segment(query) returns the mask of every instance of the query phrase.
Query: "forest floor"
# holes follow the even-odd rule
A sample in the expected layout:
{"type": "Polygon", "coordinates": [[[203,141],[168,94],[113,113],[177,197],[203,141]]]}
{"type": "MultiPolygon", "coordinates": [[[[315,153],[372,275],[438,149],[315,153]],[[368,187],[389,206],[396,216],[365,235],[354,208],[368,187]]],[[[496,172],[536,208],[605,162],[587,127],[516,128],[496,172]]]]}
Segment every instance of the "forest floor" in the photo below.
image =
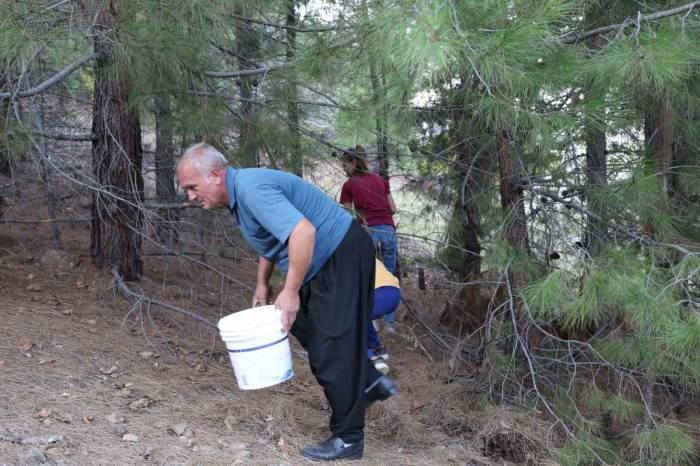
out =
{"type": "MultiPolygon", "coordinates": [[[[88,255],[89,234],[86,223],[61,224],[63,249],[71,254],[57,260],[50,250],[49,224],[4,224],[0,221],[0,465],[30,464],[83,465],[143,464],[226,465],[240,464],[281,465],[310,464],[299,453],[300,447],[326,439],[329,410],[321,390],[311,374],[303,352],[294,342],[294,379],[277,386],[252,392],[237,389],[225,348],[213,329],[155,307],[140,306],[116,293],[110,274],[93,266],[88,255]],[[35,447],[12,441],[13,433],[22,438],[61,436],[63,441],[35,447]]],[[[479,465],[548,464],[547,446],[558,443],[547,423],[505,408],[478,408],[474,395],[449,368],[448,357],[430,349],[425,341],[418,342],[411,321],[399,310],[398,334],[383,337],[391,355],[391,373],[401,394],[368,410],[364,459],[349,464],[479,465]]],[[[216,286],[206,293],[197,286],[207,275],[174,258],[150,257],[145,260],[145,278],[132,288],[145,288],[161,299],[186,307],[193,293],[200,293],[200,304],[209,293],[210,307],[199,304],[196,312],[213,321],[235,309],[222,309],[216,286]]],[[[37,219],[45,216],[39,190],[32,196],[9,200],[4,219],[37,219]]],[[[445,299],[430,291],[418,293],[407,285],[404,292],[417,309],[430,309],[445,299]]],[[[230,269],[231,276],[243,283],[254,284],[254,261],[243,261],[230,269]]],[[[59,218],[88,216],[85,198],[61,206],[59,218]]]]}

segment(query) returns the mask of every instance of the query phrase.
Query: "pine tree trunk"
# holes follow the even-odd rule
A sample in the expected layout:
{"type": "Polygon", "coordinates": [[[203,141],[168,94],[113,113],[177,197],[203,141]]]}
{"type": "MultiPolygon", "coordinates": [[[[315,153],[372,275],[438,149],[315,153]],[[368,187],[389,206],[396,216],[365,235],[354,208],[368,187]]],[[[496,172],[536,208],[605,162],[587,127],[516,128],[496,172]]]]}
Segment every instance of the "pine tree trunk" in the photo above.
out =
{"type": "Polygon", "coordinates": [[[156,195],[159,200],[164,201],[172,201],[175,197],[173,146],[173,137],[170,122],[170,103],[169,96],[163,93],[159,93],[154,96],[154,103],[156,130],[155,164],[156,180],[156,195]]]}
{"type": "MultiPolygon", "coordinates": [[[[45,138],[41,137],[37,143],[41,152],[39,155],[41,171],[41,179],[45,186],[46,190],[47,215],[51,230],[52,246],[54,250],[61,250],[60,231],[55,221],[56,215],[56,207],[57,201],[53,184],[53,167],[51,163],[45,138]]],[[[34,126],[38,132],[43,133],[44,128],[43,105],[37,105],[34,102],[31,109],[34,114],[34,126]]]]}
{"type": "MultiPolygon", "coordinates": [[[[0,100],[0,174],[7,175],[11,175],[10,158],[7,142],[7,117],[9,110],[8,99],[0,100]]],[[[3,63],[0,61],[0,92],[6,92],[9,88],[7,85],[6,71],[3,63]]]]}
{"type": "MultiPolygon", "coordinates": [[[[595,203],[591,201],[596,192],[604,188],[607,183],[607,167],[606,144],[606,136],[605,131],[597,127],[593,124],[589,123],[584,130],[585,131],[586,153],[586,198],[588,205],[588,210],[602,217],[601,213],[596,207],[595,203]]],[[[584,235],[584,244],[590,256],[593,257],[599,253],[604,235],[600,221],[590,216],[587,216],[586,223],[586,229],[584,235]]]]}
{"type": "MultiPolygon", "coordinates": [[[[155,166],[156,178],[156,197],[164,203],[173,202],[176,196],[174,177],[174,160],[173,136],[170,121],[171,117],[169,96],[164,93],[159,93],[154,96],[154,109],[156,128],[155,166]]],[[[161,241],[166,241],[169,249],[173,250],[178,237],[177,230],[174,225],[180,219],[177,210],[165,208],[158,219],[156,234],[161,241]]]]}
{"type": "Polygon", "coordinates": [[[674,193],[673,167],[674,157],[674,136],[672,126],[672,111],[670,99],[666,97],[659,105],[660,117],[659,123],[660,137],[657,150],[659,158],[659,163],[662,175],[663,191],[667,199],[673,197],[674,193]]]}
{"type": "Polygon", "coordinates": [[[673,195],[674,182],[672,169],[674,160],[674,136],[672,126],[672,111],[670,99],[664,96],[661,100],[655,103],[652,107],[645,115],[645,137],[647,145],[654,155],[657,166],[662,175],[662,191],[668,201],[673,195]]]}
{"type": "Polygon", "coordinates": [[[481,284],[479,279],[481,271],[481,246],[479,238],[481,231],[481,215],[478,208],[477,197],[485,187],[486,167],[489,157],[473,144],[471,144],[468,129],[474,122],[458,117],[460,122],[455,124],[455,136],[450,139],[464,141],[459,144],[455,174],[459,184],[459,192],[455,199],[453,210],[456,230],[453,239],[459,249],[460,262],[454,269],[458,276],[458,280],[465,284],[460,291],[461,306],[455,307],[450,306],[440,318],[443,323],[453,328],[471,331],[483,324],[487,313],[487,306],[481,301],[481,284]]]}
{"type": "MultiPolygon", "coordinates": [[[[258,79],[256,75],[239,77],[236,81],[241,97],[241,104],[239,114],[239,146],[238,159],[242,166],[259,166],[258,153],[258,145],[256,139],[255,123],[256,115],[254,103],[250,101],[255,95],[258,84],[258,79]]],[[[236,21],[236,36],[235,48],[239,70],[254,69],[259,66],[253,61],[259,54],[259,41],[252,23],[246,20],[236,21]]],[[[246,16],[246,11],[240,8],[235,12],[241,16],[246,16]]]]}
{"type": "MultiPolygon", "coordinates": [[[[697,212],[700,205],[700,188],[697,182],[689,182],[693,172],[688,173],[690,167],[697,167],[700,151],[700,139],[687,132],[680,137],[674,154],[674,165],[677,171],[673,178],[674,182],[673,186],[676,197],[682,207],[682,216],[686,220],[683,228],[687,230],[686,234],[696,241],[700,241],[699,230],[693,227],[697,221],[697,212]]],[[[689,103],[682,111],[682,117],[689,122],[691,127],[700,128],[700,116],[689,103]]]]}
{"type": "MultiPolygon", "coordinates": [[[[504,217],[505,236],[509,245],[517,251],[528,254],[530,251],[525,212],[523,190],[521,186],[522,169],[520,160],[514,155],[513,136],[511,131],[496,128],[496,146],[499,167],[501,204],[504,217]]],[[[517,320],[517,326],[514,330],[523,337],[524,315],[518,294],[523,285],[522,273],[511,269],[506,272],[507,284],[501,284],[497,293],[499,304],[506,304],[506,308],[512,312],[512,317],[504,318],[504,321],[517,320]]],[[[517,346],[515,335],[508,337],[504,342],[504,349],[508,352],[512,352],[517,346]]]]}
{"type": "Polygon", "coordinates": [[[389,179],[389,160],[388,153],[389,151],[387,142],[386,129],[385,123],[378,117],[376,126],[377,134],[377,160],[378,174],[388,181],[389,179]]]}
{"type": "MultiPolygon", "coordinates": [[[[462,180],[461,193],[457,200],[457,205],[455,210],[460,216],[462,245],[460,245],[464,252],[464,255],[460,272],[462,282],[467,282],[477,277],[481,271],[481,258],[480,254],[482,249],[479,239],[480,221],[479,210],[474,197],[474,190],[477,186],[471,181],[466,173],[462,180]]],[[[464,163],[464,158],[459,162],[464,163]]]]}
{"type": "Polygon", "coordinates": [[[91,252],[96,265],[106,268],[115,267],[125,280],[137,280],[142,272],[141,249],[141,236],[142,214],[139,208],[143,195],[142,160],[139,120],[137,114],[128,106],[129,86],[125,73],[114,63],[113,44],[118,42],[119,37],[115,30],[118,26],[118,10],[100,9],[95,18],[94,49],[101,57],[95,64],[94,102],[92,131],[96,138],[92,144],[93,162],[93,174],[97,185],[93,191],[93,214],[91,233],[91,252]]]}
{"type": "Polygon", "coordinates": [[[474,122],[462,116],[455,124],[456,133],[452,140],[461,141],[457,148],[458,156],[456,167],[456,172],[460,185],[459,194],[456,200],[454,212],[459,216],[460,235],[458,236],[463,253],[462,263],[459,272],[461,281],[471,281],[477,278],[481,271],[481,246],[479,238],[481,231],[481,214],[478,207],[477,197],[485,190],[490,170],[489,163],[493,145],[486,149],[471,142],[473,133],[469,131],[474,127],[474,122]]]}
{"type": "MultiPolygon", "coordinates": [[[[290,160],[292,164],[292,172],[303,178],[304,158],[300,148],[299,117],[299,110],[297,102],[298,96],[298,89],[295,83],[289,82],[289,98],[287,106],[287,111],[288,125],[290,133],[290,160]]],[[[296,27],[297,23],[296,4],[296,0],[287,0],[286,28],[287,44],[286,54],[288,62],[294,61],[296,54],[296,27]]]]}
{"type": "Polygon", "coordinates": [[[499,168],[501,204],[504,213],[506,238],[509,244],[518,251],[530,253],[529,241],[526,224],[523,190],[520,184],[522,171],[518,161],[513,153],[512,139],[510,131],[498,129],[496,133],[496,138],[499,168]]]}
{"type": "Polygon", "coordinates": [[[378,174],[385,179],[389,180],[389,171],[388,148],[386,130],[386,122],[382,112],[379,108],[379,96],[382,90],[380,84],[380,77],[375,63],[371,60],[370,65],[370,77],[376,110],[377,114],[375,118],[376,132],[377,163],[378,169],[378,174]]]}
{"type": "MultiPolygon", "coordinates": [[[[584,133],[584,138],[586,145],[586,183],[585,192],[588,211],[589,210],[602,218],[605,218],[592,200],[596,193],[607,186],[607,143],[605,130],[595,121],[589,119],[585,122],[584,133]]],[[[587,215],[583,243],[590,257],[595,257],[600,252],[604,232],[600,221],[591,216],[587,215]]],[[[602,25],[601,21],[609,21],[610,13],[606,10],[609,6],[602,2],[590,4],[585,16],[584,21],[588,30],[602,25]]],[[[596,34],[588,39],[585,43],[589,50],[593,52],[600,50],[607,42],[602,35],[596,34]]],[[[584,86],[584,96],[589,101],[596,98],[605,99],[604,93],[588,83],[584,86]]]]}

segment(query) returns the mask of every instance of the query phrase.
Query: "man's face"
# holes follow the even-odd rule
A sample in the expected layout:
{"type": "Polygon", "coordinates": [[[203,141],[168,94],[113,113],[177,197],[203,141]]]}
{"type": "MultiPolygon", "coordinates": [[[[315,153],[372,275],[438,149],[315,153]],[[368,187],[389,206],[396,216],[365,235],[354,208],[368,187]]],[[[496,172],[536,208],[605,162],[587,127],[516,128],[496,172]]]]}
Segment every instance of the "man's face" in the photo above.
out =
{"type": "Polygon", "coordinates": [[[204,175],[194,167],[191,162],[184,162],[179,169],[178,176],[180,184],[187,194],[190,201],[196,202],[200,204],[202,208],[208,209],[224,203],[225,199],[225,188],[223,184],[222,172],[218,169],[214,169],[210,174],[204,175]]]}

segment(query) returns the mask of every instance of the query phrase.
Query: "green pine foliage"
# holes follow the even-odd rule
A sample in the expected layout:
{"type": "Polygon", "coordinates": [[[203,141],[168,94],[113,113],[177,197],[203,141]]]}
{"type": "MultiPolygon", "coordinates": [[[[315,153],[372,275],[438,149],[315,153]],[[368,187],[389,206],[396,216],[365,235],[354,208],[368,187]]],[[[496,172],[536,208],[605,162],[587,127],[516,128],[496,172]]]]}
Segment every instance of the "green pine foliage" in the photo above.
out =
{"type": "Polygon", "coordinates": [[[616,464],[617,459],[610,444],[599,437],[591,434],[579,436],[580,437],[567,443],[564,447],[557,449],[553,452],[556,459],[561,466],[584,466],[601,464],[599,458],[604,460],[609,464],[616,464]]]}
{"type": "Polygon", "coordinates": [[[573,296],[570,290],[570,285],[571,278],[567,272],[560,270],[547,275],[541,280],[530,285],[523,289],[522,295],[528,310],[537,320],[549,321],[562,318],[565,307],[571,302],[573,296]]]}
{"type": "MultiPolygon", "coordinates": [[[[700,166],[700,13],[698,9],[655,20],[639,14],[671,8],[679,2],[524,0],[359,0],[328,1],[322,12],[309,2],[296,2],[299,19],[293,65],[255,76],[248,102],[242,102],[240,80],[208,78],[203,71],[237,71],[241,52],[253,51],[252,65],[262,67],[287,61],[286,1],[189,1],[174,9],[167,1],[139,0],[121,3],[113,70],[128,73],[131,106],[148,115],[155,94],[170,96],[172,129],[181,148],[203,139],[218,145],[238,167],[262,163],[293,171],[301,154],[308,168],[328,163],[330,148],[364,145],[373,160],[381,127],[389,150],[390,174],[414,176],[411,205],[403,208],[402,219],[414,214],[433,227],[430,239],[451,271],[459,271],[466,260],[465,225],[476,227],[481,253],[481,272],[470,278],[495,291],[478,345],[485,350],[491,390],[483,399],[542,409],[547,400],[558,418],[556,431],[567,441],[554,453],[560,464],[690,464],[698,458],[683,423],[671,424],[661,404],[696,397],[700,388],[700,325],[698,280],[700,269],[700,166]],[[506,131],[511,138],[511,159],[520,177],[530,252],[519,251],[505,239],[506,212],[502,209],[496,135],[506,131]],[[662,172],[659,102],[670,102],[670,115],[665,115],[674,167],[670,185],[662,172]],[[588,150],[594,138],[604,145],[604,179],[593,186],[588,150]],[[608,33],[571,43],[571,34],[613,24],[623,25],[608,33]],[[609,416],[621,434],[607,439],[601,415],[609,416]],[[290,123],[287,110],[291,99],[298,101],[298,127],[290,123]],[[242,122],[252,129],[244,147],[239,133],[242,122]],[[477,218],[464,219],[463,203],[475,208],[477,218]],[[597,248],[586,242],[590,232],[599,235],[597,248]],[[504,288],[507,280],[511,286],[513,302],[504,288]]],[[[15,87],[29,88],[92,50],[90,23],[64,5],[46,9],[42,2],[7,2],[0,23],[0,63],[15,87]],[[41,70],[27,65],[40,48],[41,70]]],[[[90,101],[93,73],[88,65],[65,79],[56,91],[90,101]]],[[[26,152],[30,125],[9,123],[7,143],[12,153],[26,152]]]]}
{"type": "Polygon", "coordinates": [[[639,448],[640,456],[637,460],[645,464],[661,465],[665,466],[688,465],[694,464],[698,457],[693,447],[693,439],[679,428],[669,424],[656,425],[653,429],[643,430],[635,435],[635,441],[639,448]]]}
{"type": "Polygon", "coordinates": [[[613,394],[606,390],[602,390],[594,386],[584,389],[581,398],[582,405],[593,413],[610,413],[615,420],[621,422],[631,422],[641,418],[644,412],[644,405],[639,402],[630,400],[624,397],[613,394]]]}

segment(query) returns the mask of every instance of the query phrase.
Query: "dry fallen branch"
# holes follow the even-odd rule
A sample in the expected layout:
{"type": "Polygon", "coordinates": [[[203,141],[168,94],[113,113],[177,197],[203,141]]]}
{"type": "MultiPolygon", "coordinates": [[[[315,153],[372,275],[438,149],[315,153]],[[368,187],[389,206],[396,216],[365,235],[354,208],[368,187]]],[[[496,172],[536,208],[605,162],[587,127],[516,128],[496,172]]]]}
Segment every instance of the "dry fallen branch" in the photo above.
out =
{"type": "Polygon", "coordinates": [[[0,434],[0,440],[23,445],[38,445],[58,443],[63,442],[63,436],[59,435],[47,437],[48,438],[38,437],[26,437],[21,435],[14,432],[8,428],[6,430],[7,434],[0,434]]]}
{"type": "Polygon", "coordinates": [[[140,302],[142,301],[151,304],[159,306],[196,320],[210,327],[217,328],[215,323],[192,312],[175,306],[165,302],[154,299],[145,294],[140,294],[133,291],[128,287],[118,272],[117,268],[115,267],[111,270],[118,289],[127,297],[140,302]]]}

